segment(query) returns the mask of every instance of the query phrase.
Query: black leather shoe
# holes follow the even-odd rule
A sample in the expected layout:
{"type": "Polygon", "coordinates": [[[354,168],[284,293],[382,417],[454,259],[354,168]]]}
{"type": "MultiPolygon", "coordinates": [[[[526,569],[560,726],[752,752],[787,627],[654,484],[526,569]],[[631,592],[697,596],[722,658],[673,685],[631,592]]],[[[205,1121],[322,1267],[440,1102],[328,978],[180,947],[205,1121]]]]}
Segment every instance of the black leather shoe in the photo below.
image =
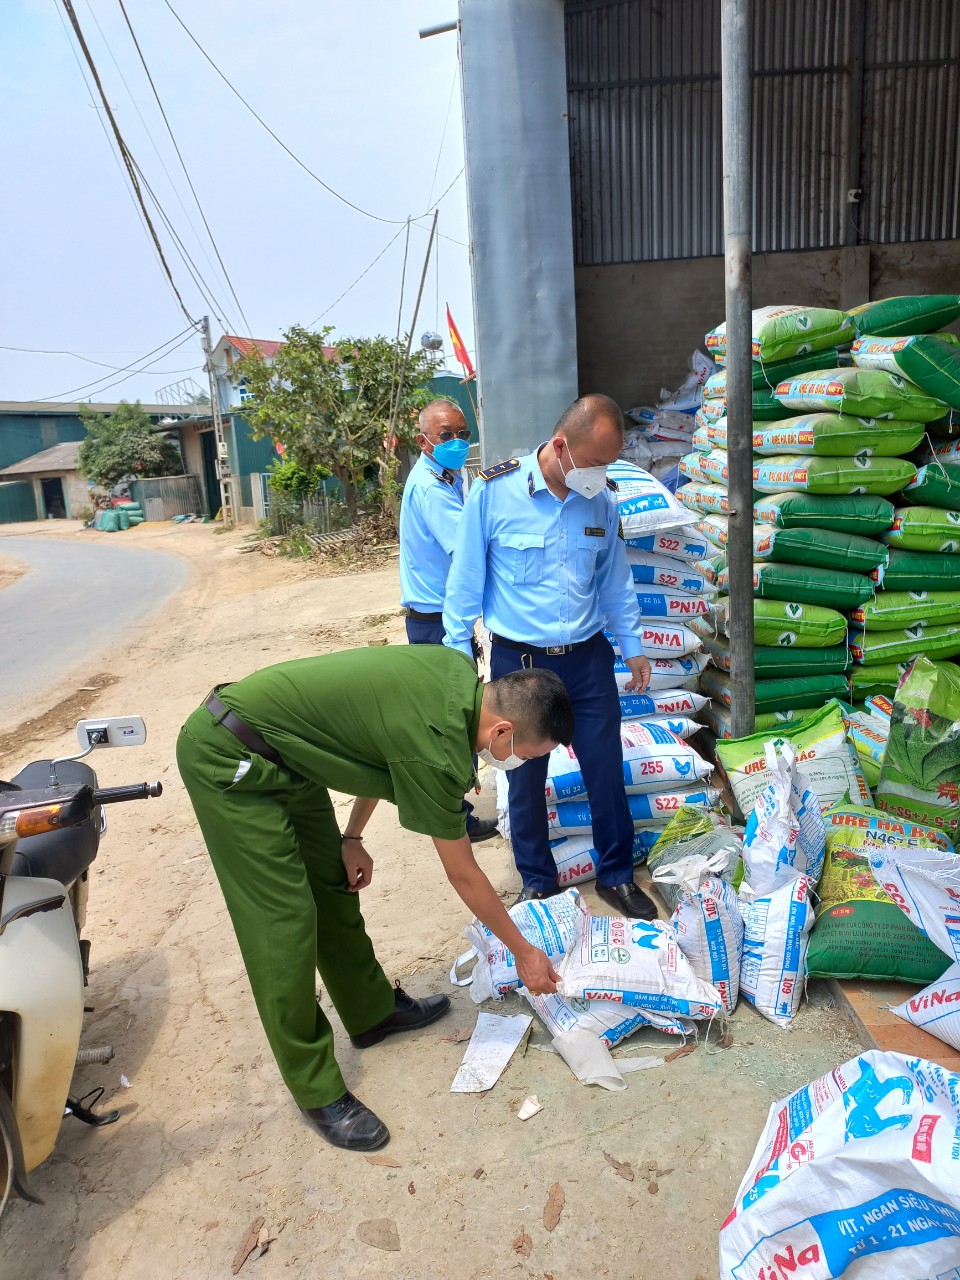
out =
{"type": "Polygon", "coordinates": [[[512,905],[516,906],[524,902],[545,900],[564,892],[564,888],[558,885],[555,889],[543,891],[537,891],[527,886],[525,886],[512,905]]]}
{"type": "Polygon", "coordinates": [[[615,908],[618,914],[630,918],[648,921],[656,919],[658,915],[657,906],[633,881],[615,886],[603,886],[597,882],[596,889],[598,896],[615,908]]]}
{"type": "Polygon", "coordinates": [[[373,1151],[385,1145],[389,1140],[389,1131],[383,1122],[350,1092],[346,1092],[341,1098],[326,1106],[315,1108],[300,1108],[302,1114],[327,1142],[339,1148],[358,1151],[373,1151]]]}
{"type": "Polygon", "coordinates": [[[468,824],[467,834],[471,843],[482,842],[499,834],[496,820],[490,819],[477,819],[473,824],[468,824]]]}
{"type": "Polygon", "coordinates": [[[377,1044],[390,1034],[412,1030],[430,1024],[445,1014],[450,1008],[450,998],[443,993],[422,999],[413,999],[404,992],[398,983],[395,990],[395,1012],[367,1031],[350,1037],[353,1047],[364,1048],[377,1044]]]}

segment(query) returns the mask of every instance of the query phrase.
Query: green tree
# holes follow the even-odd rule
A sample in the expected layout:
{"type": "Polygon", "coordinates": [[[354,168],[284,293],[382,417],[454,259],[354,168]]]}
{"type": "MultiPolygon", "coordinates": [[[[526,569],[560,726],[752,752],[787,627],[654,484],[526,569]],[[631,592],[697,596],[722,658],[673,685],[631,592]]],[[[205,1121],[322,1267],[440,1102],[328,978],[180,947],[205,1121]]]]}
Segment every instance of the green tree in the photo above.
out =
{"type": "Polygon", "coordinates": [[[256,437],[268,436],[284,446],[284,456],[310,473],[318,465],[339,479],[350,514],[356,514],[360,491],[371,468],[376,467],[380,484],[379,500],[383,511],[396,517],[396,447],[413,443],[419,409],[433,397],[424,387],[435,367],[433,357],[420,349],[413,350],[400,389],[394,432],[389,431],[406,346],[384,337],[342,339],[331,346],[328,327],[316,333],[295,325],[284,336],[284,344],[270,363],[256,351],[233,364],[233,379],[244,384],[245,394],[242,411],[256,437]]]}
{"type": "Polygon", "coordinates": [[[142,409],[139,402],[133,404],[123,401],[109,417],[84,407],[80,408],[80,418],[87,431],[78,454],[78,468],[83,475],[108,489],[124,479],[183,474],[181,454],[175,444],[156,431],[149,417],[142,409]]]}

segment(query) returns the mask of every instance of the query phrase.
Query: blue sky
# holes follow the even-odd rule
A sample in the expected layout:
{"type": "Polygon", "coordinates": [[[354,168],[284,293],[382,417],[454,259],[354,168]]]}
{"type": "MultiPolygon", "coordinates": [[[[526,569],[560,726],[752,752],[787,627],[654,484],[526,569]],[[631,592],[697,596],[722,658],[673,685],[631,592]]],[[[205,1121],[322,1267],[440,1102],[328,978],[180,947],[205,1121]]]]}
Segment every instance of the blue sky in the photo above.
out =
{"type": "MultiPolygon", "coordinates": [[[[243,107],[185,34],[163,0],[123,0],[253,336],[273,339],[294,322],[310,326],[399,232],[376,266],[319,323],[334,325],[339,336],[396,332],[407,215],[422,214],[463,168],[462,125],[455,33],[420,41],[417,28],[455,18],[457,0],[169,0],[214,62],[293,152],[346,199],[389,222],[375,221],[343,205],[301,170],[243,107]]],[[[0,346],[65,351],[118,367],[134,364],[187,327],[142,224],[75,57],[81,57],[58,0],[5,0],[0,70],[5,123],[0,145],[6,192],[1,210],[0,346]]],[[[213,332],[248,332],[220,271],[116,0],[74,0],[75,10],[128,146],[209,287],[226,326],[211,314],[213,332]]],[[[192,337],[148,370],[109,387],[121,375],[78,358],[0,349],[0,400],[153,398],[158,388],[191,375],[202,382],[198,341],[192,337]]],[[[464,181],[461,176],[440,205],[439,252],[429,274],[415,336],[435,327],[446,336],[443,305],[448,301],[468,347],[473,348],[464,181]]],[[[410,231],[402,328],[409,328],[430,225],[426,217],[410,231]]],[[[155,216],[176,282],[193,317],[212,311],[155,216]]]]}

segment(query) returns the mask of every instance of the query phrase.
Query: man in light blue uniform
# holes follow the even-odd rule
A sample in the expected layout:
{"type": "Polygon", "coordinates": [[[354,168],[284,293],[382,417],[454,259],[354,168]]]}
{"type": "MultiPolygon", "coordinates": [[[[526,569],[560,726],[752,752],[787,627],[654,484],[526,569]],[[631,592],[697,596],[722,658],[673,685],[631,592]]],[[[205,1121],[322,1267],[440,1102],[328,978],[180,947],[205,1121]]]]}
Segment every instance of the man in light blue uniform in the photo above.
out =
{"type": "MultiPolygon", "coordinates": [[[[438,399],[427,405],[419,414],[417,443],[422,452],[405,483],[399,520],[401,597],[408,640],[411,644],[443,644],[442,609],[456,532],[464,506],[462,469],[469,449],[470,432],[460,407],[450,400],[438,399]]],[[[470,802],[465,799],[468,838],[475,844],[498,834],[496,820],[475,818],[470,802]]]]}
{"type": "MultiPolygon", "coordinates": [[[[597,892],[622,915],[644,919],[656,917],[656,906],[633,881],[633,826],[624,789],[619,696],[613,670],[615,653],[601,631],[605,625],[616,637],[632,677],[625,689],[640,692],[649,684],[650,665],[642,653],[640,612],[605,468],[618,457],[623,443],[623,416],[618,406],[606,396],[592,395],[576,400],[559,421],[552,438],[531,454],[487,468],[470,492],[457,532],[443,612],[446,644],[470,654],[474,625],[481,613],[492,638],[491,677],[522,668],[544,667],[555,672],[568,688],[575,716],[573,743],[590,801],[597,861],[597,892]]],[[[527,762],[509,775],[509,807],[514,856],[525,886],[518,901],[548,897],[560,891],[549,843],[545,794],[547,758],[527,762]]]]}

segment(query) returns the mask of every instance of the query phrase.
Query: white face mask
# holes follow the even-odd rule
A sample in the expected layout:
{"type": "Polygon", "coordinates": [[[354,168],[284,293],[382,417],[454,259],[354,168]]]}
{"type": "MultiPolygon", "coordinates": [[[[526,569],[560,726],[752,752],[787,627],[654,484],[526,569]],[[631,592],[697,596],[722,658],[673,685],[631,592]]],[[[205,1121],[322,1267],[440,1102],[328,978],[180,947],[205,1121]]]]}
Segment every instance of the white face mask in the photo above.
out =
{"type": "Polygon", "coordinates": [[[478,751],[478,757],[492,767],[499,770],[508,771],[515,769],[523,765],[526,761],[513,753],[514,735],[511,734],[511,752],[505,759],[500,759],[494,756],[491,749],[493,740],[492,736],[487,747],[478,751]]]}
{"type": "MultiPolygon", "coordinates": [[[[606,485],[607,477],[607,466],[603,465],[584,468],[572,466],[569,471],[564,471],[562,460],[560,466],[567,488],[576,493],[587,498],[592,498],[601,493],[606,485]]],[[[568,456],[570,452],[569,443],[565,440],[568,456]]]]}

